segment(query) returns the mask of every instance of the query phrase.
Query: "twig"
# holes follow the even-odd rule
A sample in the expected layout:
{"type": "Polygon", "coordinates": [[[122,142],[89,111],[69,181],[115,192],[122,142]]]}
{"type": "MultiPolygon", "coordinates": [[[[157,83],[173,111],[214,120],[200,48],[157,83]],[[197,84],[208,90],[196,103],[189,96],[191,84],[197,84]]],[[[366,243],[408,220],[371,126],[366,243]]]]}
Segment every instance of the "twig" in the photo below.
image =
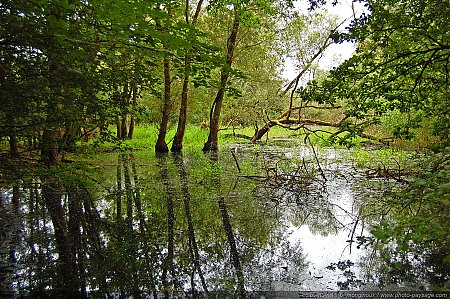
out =
{"type": "Polygon", "coordinates": [[[241,173],[241,170],[236,156],[233,150],[231,150],[231,153],[234,160],[239,173],[241,173]]]}

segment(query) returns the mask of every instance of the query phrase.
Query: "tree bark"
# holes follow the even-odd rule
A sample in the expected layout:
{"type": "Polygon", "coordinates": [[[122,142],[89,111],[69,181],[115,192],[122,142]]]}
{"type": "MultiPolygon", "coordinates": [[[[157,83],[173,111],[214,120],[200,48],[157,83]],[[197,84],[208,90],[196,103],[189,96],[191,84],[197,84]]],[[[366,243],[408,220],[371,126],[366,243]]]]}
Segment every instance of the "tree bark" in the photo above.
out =
{"type": "Polygon", "coordinates": [[[117,139],[120,139],[122,135],[121,128],[122,128],[121,125],[121,120],[119,116],[120,115],[116,115],[116,133],[117,131],[116,135],[117,139]]]}
{"type": "Polygon", "coordinates": [[[41,143],[41,155],[40,160],[47,166],[53,166],[60,165],[61,163],[60,147],[61,135],[62,135],[60,130],[50,128],[46,128],[43,134],[41,143]]]}
{"type": "Polygon", "coordinates": [[[65,151],[71,152],[75,152],[76,151],[76,147],[77,133],[78,133],[80,128],[72,124],[70,124],[66,126],[63,138],[63,142],[62,149],[65,151]]]}
{"type": "Polygon", "coordinates": [[[187,53],[185,59],[185,72],[181,99],[179,117],[177,131],[173,141],[171,151],[174,152],[180,152],[182,149],[182,144],[185,132],[186,125],[187,119],[187,114],[188,92],[189,83],[190,77],[190,63],[191,59],[189,53],[187,53]]]}
{"type": "Polygon", "coordinates": [[[126,139],[127,137],[128,130],[127,125],[127,115],[126,113],[122,115],[121,124],[121,134],[120,138],[122,139],[126,139]]]}
{"type": "Polygon", "coordinates": [[[170,63],[168,58],[164,58],[164,89],[163,106],[162,117],[160,125],[160,128],[157,141],[155,147],[155,152],[160,153],[167,153],[169,150],[165,139],[167,131],[168,123],[170,114],[171,102],[170,104],[171,88],[170,67],[170,63]]]}
{"type": "Polygon", "coordinates": [[[14,132],[11,132],[9,138],[10,152],[12,156],[18,156],[18,143],[17,138],[14,132]]]}
{"type": "Polygon", "coordinates": [[[135,123],[135,116],[137,105],[137,87],[135,82],[133,82],[132,89],[132,98],[133,110],[130,119],[130,123],[128,133],[128,139],[132,140],[134,131],[135,123]]]}
{"type": "Polygon", "coordinates": [[[233,26],[230,36],[227,42],[227,52],[226,65],[222,68],[220,86],[218,92],[211,108],[210,117],[210,124],[208,140],[206,142],[203,147],[203,151],[207,151],[211,150],[215,151],[218,150],[218,136],[220,116],[222,106],[228,80],[229,74],[229,70],[232,65],[234,53],[235,48],[240,24],[240,18],[238,12],[235,10],[233,26]]]}
{"type": "MultiPolygon", "coordinates": [[[[191,54],[190,49],[186,49],[184,71],[185,71],[181,99],[179,117],[176,135],[175,135],[172,146],[171,151],[174,152],[181,152],[184,135],[187,122],[187,112],[188,96],[188,92],[190,77],[191,54]]],[[[203,0],[201,0],[197,3],[197,7],[194,15],[192,19],[192,26],[194,26],[198,18],[202,6],[203,0]]],[[[185,0],[185,20],[188,25],[189,23],[189,0],[185,0]]]]}
{"type": "Polygon", "coordinates": [[[121,122],[120,139],[127,139],[128,135],[128,127],[127,123],[128,109],[129,102],[131,95],[131,89],[130,91],[128,80],[124,85],[122,96],[122,109],[121,122]]]}

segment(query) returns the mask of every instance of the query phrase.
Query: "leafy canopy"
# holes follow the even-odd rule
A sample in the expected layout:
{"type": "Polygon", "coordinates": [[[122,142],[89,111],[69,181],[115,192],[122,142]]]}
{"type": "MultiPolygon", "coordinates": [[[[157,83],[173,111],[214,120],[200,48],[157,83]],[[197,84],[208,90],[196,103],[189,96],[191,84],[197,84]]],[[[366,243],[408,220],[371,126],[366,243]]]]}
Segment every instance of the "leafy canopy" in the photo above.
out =
{"type": "MultiPolygon", "coordinates": [[[[422,0],[370,0],[363,2],[368,12],[354,19],[346,32],[336,37],[337,42],[352,41],[357,43],[357,50],[355,55],[333,71],[325,82],[319,84],[315,82],[301,92],[304,97],[318,101],[335,103],[339,99],[348,100],[349,106],[346,115],[358,119],[366,119],[369,114],[379,116],[395,110],[401,112],[408,119],[404,126],[396,128],[393,133],[397,137],[404,138],[411,137],[412,128],[419,126],[422,120],[430,118],[433,122],[434,134],[440,138],[443,146],[449,144],[450,103],[449,82],[450,39],[450,6],[447,1],[437,0],[428,1],[422,0]]],[[[376,122],[378,118],[371,118],[376,122]]]]}

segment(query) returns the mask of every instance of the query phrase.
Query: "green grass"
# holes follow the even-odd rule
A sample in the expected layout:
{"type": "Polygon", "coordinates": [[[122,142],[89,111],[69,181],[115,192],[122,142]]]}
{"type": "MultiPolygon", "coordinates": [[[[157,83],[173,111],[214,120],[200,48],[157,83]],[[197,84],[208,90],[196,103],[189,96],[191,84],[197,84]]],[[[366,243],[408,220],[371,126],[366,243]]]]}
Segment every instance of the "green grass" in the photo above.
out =
{"type": "MultiPolygon", "coordinates": [[[[140,124],[135,127],[133,139],[115,142],[111,141],[101,142],[98,140],[92,140],[88,142],[79,142],[81,152],[108,152],[126,149],[141,150],[148,150],[153,151],[157,139],[159,128],[159,124],[140,124]]],[[[368,143],[373,142],[360,137],[345,138],[348,133],[340,133],[333,143],[329,138],[331,134],[325,132],[333,132],[334,128],[330,128],[314,127],[315,133],[309,134],[309,139],[311,143],[317,146],[351,147],[355,148],[359,148],[368,143]]],[[[277,126],[273,126],[269,131],[259,142],[270,144],[277,144],[280,142],[288,141],[298,143],[304,143],[306,130],[290,130],[277,126]]],[[[197,125],[188,125],[186,131],[183,143],[183,151],[190,152],[200,151],[208,137],[208,130],[197,125]]],[[[252,141],[239,137],[234,137],[233,133],[252,137],[254,134],[254,127],[239,128],[222,130],[219,133],[219,148],[226,146],[226,144],[240,142],[245,143],[249,143],[252,141]]],[[[170,149],[176,130],[176,125],[169,128],[166,137],[166,141],[170,149]]],[[[115,127],[111,127],[111,134],[115,136],[115,127]]]]}
{"type": "MultiPolygon", "coordinates": [[[[153,150],[156,143],[159,130],[159,126],[155,124],[142,124],[135,127],[133,137],[131,140],[120,140],[116,142],[110,141],[105,141],[103,142],[98,139],[91,140],[87,142],[79,142],[78,144],[81,149],[86,151],[107,152],[124,149],[143,150],[153,150]]],[[[201,148],[206,140],[208,135],[208,131],[197,126],[193,125],[187,125],[183,143],[183,148],[187,150],[194,148],[201,148]]],[[[170,147],[176,132],[176,127],[174,126],[167,131],[166,140],[170,149],[170,147]]],[[[110,129],[112,137],[116,135],[115,127],[111,127],[110,129]]]]}

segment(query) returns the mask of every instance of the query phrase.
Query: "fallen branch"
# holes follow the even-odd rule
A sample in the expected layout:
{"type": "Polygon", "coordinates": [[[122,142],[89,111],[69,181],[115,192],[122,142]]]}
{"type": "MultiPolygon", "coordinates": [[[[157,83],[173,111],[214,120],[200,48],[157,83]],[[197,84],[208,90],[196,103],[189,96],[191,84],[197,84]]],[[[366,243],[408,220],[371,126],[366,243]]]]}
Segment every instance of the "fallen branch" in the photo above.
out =
{"type": "MultiPolygon", "coordinates": [[[[275,126],[279,126],[287,129],[292,130],[306,129],[306,125],[315,126],[320,126],[336,128],[340,128],[343,120],[338,122],[334,122],[317,119],[303,118],[298,119],[287,118],[290,112],[286,111],[278,117],[274,119],[269,120],[263,127],[256,131],[254,135],[251,139],[252,142],[255,142],[259,140],[269,131],[271,127],[275,126]],[[299,125],[295,127],[292,125],[299,125]]],[[[393,141],[393,137],[384,138],[378,137],[365,132],[356,132],[355,134],[363,138],[376,141],[385,144],[387,144],[393,141]]],[[[323,130],[319,130],[322,132],[329,133],[331,137],[335,137],[340,134],[346,132],[351,132],[345,129],[342,129],[336,132],[328,132],[323,130]]],[[[357,123],[355,127],[363,126],[365,122],[357,123]]],[[[325,107],[325,109],[333,109],[330,107],[325,107]]],[[[300,109],[302,107],[296,107],[296,109],[300,109]]],[[[346,116],[344,120],[347,118],[346,116]]]]}
{"type": "Polygon", "coordinates": [[[236,133],[232,133],[230,134],[226,134],[223,136],[228,137],[233,137],[240,138],[248,140],[252,140],[252,137],[250,136],[245,135],[245,134],[236,133]]]}

